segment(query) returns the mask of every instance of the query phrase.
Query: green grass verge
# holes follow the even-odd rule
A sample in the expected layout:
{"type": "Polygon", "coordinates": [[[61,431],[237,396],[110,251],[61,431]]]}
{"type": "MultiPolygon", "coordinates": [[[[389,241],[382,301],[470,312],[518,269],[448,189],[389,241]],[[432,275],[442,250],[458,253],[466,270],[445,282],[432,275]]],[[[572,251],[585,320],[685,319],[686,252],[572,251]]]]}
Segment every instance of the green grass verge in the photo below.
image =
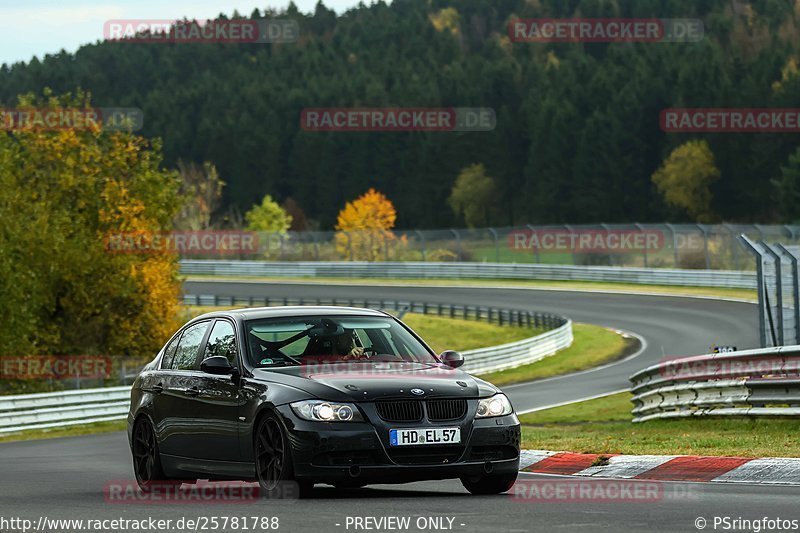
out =
{"type": "Polygon", "coordinates": [[[482,375],[480,377],[498,386],[555,376],[586,369],[617,359],[629,353],[638,346],[638,342],[633,338],[625,337],[614,331],[598,326],[587,324],[573,324],[574,341],[570,347],[540,361],[516,368],[482,375]]]}
{"type": "Polygon", "coordinates": [[[82,425],[48,429],[32,430],[1,436],[0,437],[0,443],[5,442],[28,440],[35,440],[64,437],[121,431],[125,430],[128,423],[124,420],[117,421],[100,422],[82,425]]]}
{"type": "Polygon", "coordinates": [[[508,280],[467,279],[394,279],[372,278],[312,278],[306,277],[286,278],[264,277],[192,275],[185,278],[189,280],[227,280],[277,282],[295,282],[329,284],[361,284],[391,286],[409,284],[439,286],[464,286],[477,287],[486,286],[496,288],[529,288],[621,292],[654,295],[668,295],[710,297],[740,299],[756,301],[757,295],[755,290],[745,289],[706,287],[690,287],[663,285],[652,285],[621,283],[572,281],[508,280]]]}
{"type": "Polygon", "coordinates": [[[749,457],[777,456],[782,457],[800,457],[800,420],[793,419],[699,418],[680,420],[656,420],[635,424],[630,421],[632,405],[629,393],[625,392],[605,397],[528,414],[520,417],[523,424],[523,447],[529,449],[544,449],[587,453],[632,454],[738,456],[749,457]]]}
{"type": "Polygon", "coordinates": [[[461,351],[494,346],[526,339],[544,333],[543,329],[512,326],[503,326],[480,321],[457,319],[412,313],[408,313],[403,317],[403,321],[424,339],[437,354],[448,349],[461,351]]]}

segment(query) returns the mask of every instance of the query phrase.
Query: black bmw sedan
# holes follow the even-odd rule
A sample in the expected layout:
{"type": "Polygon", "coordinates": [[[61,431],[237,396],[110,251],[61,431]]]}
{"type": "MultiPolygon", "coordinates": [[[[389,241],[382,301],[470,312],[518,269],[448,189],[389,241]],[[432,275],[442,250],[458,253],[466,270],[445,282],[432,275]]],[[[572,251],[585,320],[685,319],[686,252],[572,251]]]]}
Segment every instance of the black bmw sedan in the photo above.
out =
{"type": "Polygon", "coordinates": [[[473,494],[493,494],[508,491],[516,480],[519,462],[520,424],[507,397],[492,385],[457,369],[464,357],[450,350],[437,356],[421,338],[399,320],[383,312],[357,308],[300,306],[246,309],[205,314],[187,323],[173,336],[134,382],[128,428],[136,479],[144,491],[160,483],[191,482],[197,479],[226,480],[258,480],[264,494],[271,495],[289,483],[305,495],[316,482],[342,487],[358,487],[373,483],[399,483],[423,480],[457,478],[473,494]]]}

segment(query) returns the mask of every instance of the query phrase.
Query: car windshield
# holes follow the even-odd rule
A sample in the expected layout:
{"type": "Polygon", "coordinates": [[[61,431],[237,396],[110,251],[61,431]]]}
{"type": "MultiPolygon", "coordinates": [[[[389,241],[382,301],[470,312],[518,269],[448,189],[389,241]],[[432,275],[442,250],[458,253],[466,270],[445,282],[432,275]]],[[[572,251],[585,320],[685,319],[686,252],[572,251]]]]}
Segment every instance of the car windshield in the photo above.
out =
{"type": "Polygon", "coordinates": [[[406,329],[391,317],[350,316],[346,317],[319,315],[315,316],[285,317],[254,320],[246,322],[250,362],[257,367],[317,364],[323,362],[350,362],[355,363],[372,361],[418,363],[438,363],[438,359],[406,329]]]}

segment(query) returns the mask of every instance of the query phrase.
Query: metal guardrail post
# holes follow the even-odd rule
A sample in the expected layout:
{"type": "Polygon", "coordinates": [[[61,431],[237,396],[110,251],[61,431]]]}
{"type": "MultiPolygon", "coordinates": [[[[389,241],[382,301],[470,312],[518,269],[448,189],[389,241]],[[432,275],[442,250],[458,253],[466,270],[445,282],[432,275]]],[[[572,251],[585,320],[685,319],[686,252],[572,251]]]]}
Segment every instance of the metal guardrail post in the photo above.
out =
{"type": "MultiPolygon", "coordinates": [[[[534,246],[534,262],[538,264],[539,262],[540,264],[539,255],[539,249],[537,245],[535,248],[534,246]]],[[[533,234],[536,230],[535,229],[531,224],[527,224],[526,226],[531,233],[531,237],[533,234]]]]}
{"type": "Polygon", "coordinates": [[[764,232],[762,229],[760,224],[753,224],[754,229],[758,232],[759,236],[759,241],[761,241],[765,240],[764,236],[764,232]]]}
{"type": "MultiPolygon", "coordinates": [[[[778,327],[777,329],[778,345],[782,346],[785,344],[784,339],[783,299],[782,280],[782,261],[780,255],[773,250],[769,245],[764,242],[760,242],[765,252],[773,258],[775,266],[776,288],[776,303],[778,327]]],[[[775,335],[773,331],[773,338],[775,335]]]]}
{"type": "Polygon", "coordinates": [[[572,236],[574,232],[570,224],[564,224],[564,227],[568,230],[570,237],[570,243],[572,259],[573,265],[578,265],[578,263],[576,259],[576,253],[574,245],[572,238],[572,236]]]}
{"type": "Polygon", "coordinates": [[[454,235],[456,241],[456,245],[457,261],[461,261],[462,259],[461,239],[459,234],[456,229],[451,228],[449,231],[454,235]]]}
{"type": "Polygon", "coordinates": [[[426,243],[424,235],[421,231],[415,229],[415,233],[418,237],[420,241],[421,245],[421,249],[422,261],[425,262],[426,260],[426,243]]]}
{"type": "Polygon", "coordinates": [[[495,229],[490,227],[488,230],[492,235],[494,240],[495,248],[495,258],[496,262],[500,263],[500,253],[498,235],[495,229]]]}
{"type": "Polygon", "coordinates": [[[677,232],[674,226],[669,223],[664,224],[670,231],[672,235],[673,247],[674,263],[674,267],[677,268],[679,267],[679,256],[677,242],[677,232]]]}
{"type": "Polygon", "coordinates": [[[319,243],[317,237],[316,232],[311,232],[313,245],[314,247],[315,258],[318,262],[320,260],[319,245],[319,243]]]}
{"type": "Polygon", "coordinates": [[[794,338],[792,341],[793,344],[800,344],[800,271],[798,268],[798,257],[784,246],[783,244],[777,243],[775,246],[784,254],[788,257],[791,263],[792,275],[793,308],[794,316],[794,338]]]}
{"type": "MultiPolygon", "coordinates": [[[[643,252],[643,264],[645,268],[648,268],[648,248],[647,243],[644,247],[643,252]]],[[[634,223],[634,225],[640,232],[644,232],[645,231],[643,227],[640,223],[636,222],[638,223],[634,223]]],[[[645,243],[648,241],[645,238],[645,243]]]]}
{"type": "Polygon", "coordinates": [[[765,323],[765,318],[766,293],[763,269],[763,260],[762,253],[755,243],[748,238],[745,234],[740,234],[738,238],[744,247],[753,254],[756,260],[757,281],[758,305],[759,329],[760,342],[762,347],[767,347],[767,337],[765,323]]]}
{"type": "Polygon", "coordinates": [[[739,246],[737,241],[737,237],[735,229],[731,224],[725,223],[724,222],[723,226],[729,233],[730,238],[731,242],[731,248],[733,259],[733,264],[734,268],[739,269],[739,246]]]}
{"type": "Polygon", "coordinates": [[[708,242],[708,234],[709,236],[708,229],[702,224],[697,223],[697,226],[703,234],[704,250],[706,269],[711,269],[711,265],[708,242]]]}

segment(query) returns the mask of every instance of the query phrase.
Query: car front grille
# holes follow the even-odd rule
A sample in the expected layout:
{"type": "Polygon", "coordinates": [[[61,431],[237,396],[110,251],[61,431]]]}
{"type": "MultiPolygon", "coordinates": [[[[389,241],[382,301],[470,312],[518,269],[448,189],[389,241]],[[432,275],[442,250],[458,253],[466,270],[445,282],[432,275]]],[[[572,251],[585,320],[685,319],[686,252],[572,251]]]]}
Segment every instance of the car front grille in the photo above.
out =
{"type": "Polygon", "coordinates": [[[413,401],[403,400],[401,401],[382,401],[376,402],[376,408],[379,416],[384,420],[394,422],[413,422],[422,420],[423,414],[422,401],[413,401]]]}
{"type": "Polygon", "coordinates": [[[466,415],[468,402],[464,399],[438,399],[424,401],[418,400],[380,401],[375,403],[378,414],[383,420],[393,422],[415,422],[423,419],[423,404],[427,409],[428,419],[432,421],[450,421],[462,419],[466,415]]]}
{"type": "Polygon", "coordinates": [[[426,402],[428,414],[428,418],[433,421],[438,421],[457,420],[463,418],[467,411],[467,403],[465,399],[444,399],[440,400],[431,400],[426,402]]]}

